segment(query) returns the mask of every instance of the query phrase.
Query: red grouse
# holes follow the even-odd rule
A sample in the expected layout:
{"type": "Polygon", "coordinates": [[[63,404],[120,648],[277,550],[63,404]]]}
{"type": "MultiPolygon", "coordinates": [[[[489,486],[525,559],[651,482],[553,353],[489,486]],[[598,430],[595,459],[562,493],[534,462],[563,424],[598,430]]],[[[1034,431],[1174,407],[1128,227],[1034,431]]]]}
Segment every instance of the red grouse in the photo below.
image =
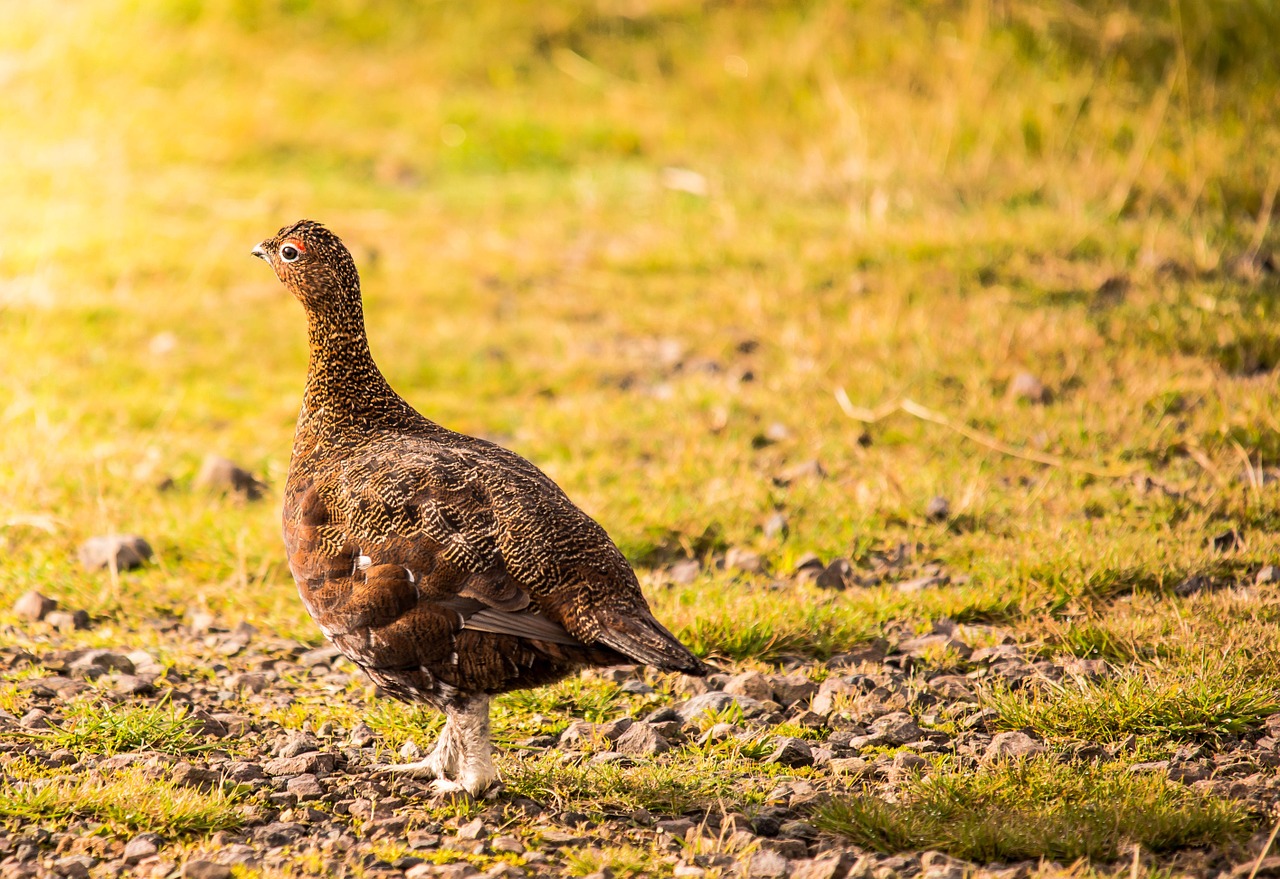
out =
{"type": "Polygon", "coordinates": [[[640,663],[696,675],[707,668],[653,617],[630,566],[602,528],[571,502],[556,484],[529,461],[492,443],[448,430],[419,414],[390,387],[373,360],[366,339],[359,279],[351,254],[335,235],[318,223],[300,220],[253,249],[301,302],[308,318],[310,361],[285,490],[283,532],[290,568],[307,609],[330,641],[397,699],[429,703],[448,718],[433,752],[423,761],[388,769],[437,779],[436,786],[479,794],[495,782],[488,717],[490,695],[553,682],[584,666],[640,663]]]}

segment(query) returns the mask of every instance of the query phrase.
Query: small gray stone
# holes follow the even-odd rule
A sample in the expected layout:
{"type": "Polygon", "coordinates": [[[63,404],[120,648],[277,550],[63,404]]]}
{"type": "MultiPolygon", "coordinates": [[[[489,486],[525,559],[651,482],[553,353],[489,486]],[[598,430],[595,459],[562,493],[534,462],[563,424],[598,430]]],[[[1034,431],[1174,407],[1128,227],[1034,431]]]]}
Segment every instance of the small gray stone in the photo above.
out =
{"type": "Polygon", "coordinates": [[[312,752],[292,757],[280,757],[267,761],[262,767],[264,772],[270,776],[291,776],[305,774],[312,774],[319,777],[332,772],[336,764],[336,759],[333,754],[312,752]]]}
{"type": "Polygon", "coordinates": [[[153,694],[155,690],[154,684],[147,679],[132,675],[123,675],[116,681],[114,691],[125,696],[145,696],[153,694]]]}
{"type": "Polygon", "coordinates": [[[617,753],[635,756],[654,756],[670,750],[670,743],[656,731],[650,723],[638,722],[632,724],[616,741],[614,748],[617,753]]]}
{"type": "Polygon", "coordinates": [[[676,709],[681,719],[687,723],[696,719],[709,712],[718,713],[736,703],[745,718],[761,714],[765,708],[760,702],[749,697],[717,691],[712,691],[692,697],[676,709]]]}
{"type": "Polygon", "coordinates": [[[88,879],[90,872],[90,868],[94,866],[96,862],[93,858],[86,855],[72,855],[55,860],[52,865],[53,872],[67,879],[88,879]]]}
{"type": "Polygon", "coordinates": [[[814,581],[819,588],[841,590],[853,584],[853,569],[851,564],[846,558],[836,558],[817,575],[814,581]]]}
{"type": "Polygon", "coordinates": [[[71,612],[54,610],[45,616],[45,623],[61,631],[66,632],[78,630],[86,630],[90,628],[90,618],[87,612],[83,610],[78,610],[71,612]]]}
{"type": "Polygon", "coordinates": [[[72,661],[69,667],[69,671],[82,677],[96,678],[106,673],[116,672],[128,675],[134,674],[136,670],[127,656],[104,649],[93,649],[84,652],[72,661]]]}
{"type": "Polygon", "coordinates": [[[476,818],[471,821],[459,827],[456,834],[457,838],[465,840],[479,840],[488,838],[490,834],[482,819],[476,818]]]}
{"type": "Polygon", "coordinates": [[[794,861],[791,866],[790,879],[846,879],[855,860],[852,854],[838,851],[825,854],[817,858],[794,861]]]}
{"type": "Polygon", "coordinates": [[[794,767],[809,766],[814,763],[814,756],[809,744],[802,739],[794,737],[781,737],[775,740],[777,744],[774,751],[764,762],[775,763],[783,766],[794,767]]]}
{"type": "Polygon", "coordinates": [[[506,853],[519,854],[525,852],[525,847],[519,838],[507,835],[501,835],[494,838],[490,843],[490,847],[494,852],[501,853],[506,853]]]}
{"type": "Polygon", "coordinates": [[[749,697],[760,702],[769,701],[775,697],[773,687],[765,675],[754,671],[747,671],[731,677],[725,684],[723,690],[727,693],[749,697]]]}
{"type": "Polygon", "coordinates": [[[56,610],[58,602],[33,589],[23,594],[13,605],[12,612],[20,620],[31,622],[37,622],[42,620],[50,613],[56,610]]]}
{"type": "Polygon", "coordinates": [[[789,863],[787,858],[777,852],[766,849],[762,849],[752,853],[747,874],[752,879],[786,879],[789,873],[789,863]]]}
{"type": "Polygon", "coordinates": [[[180,762],[175,765],[172,770],[171,780],[175,785],[207,791],[214,789],[220,782],[220,773],[206,768],[198,767],[186,762],[180,762]]]}
{"type": "Polygon", "coordinates": [[[140,536],[124,534],[110,534],[93,537],[81,544],[78,550],[78,557],[82,566],[90,570],[114,567],[118,571],[130,570],[141,566],[152,557],[153,551],[148,542],[140,536]]]}
{"type": "Polygon", "coordinates": [[[231,879],[233,870],[228,866],[205,860],[190,860],[182,868],[182,879],[231,879]]]}
{"type": "Polygon", "coordinates": [[[927,504],[925,510],[925,514],[927,518],[933,521],[944,521],[950,517],[950,504],[948,499],[942,496],[934,496],[927,504]]]}
{"type": "Polygon", "coordinates": [[[361,748],[369,746],[375,740],[376,736],[373,730],[366,724],[362,722],[353,728],[348,738],[348,742],[352,747],[361,748]]]}
{"type": "Polygon", "coordinates": [[[996,734],[992,739],[985,753],[984,760],[990,761],[1013,758],[1026,758],[1035,756],[1045,751],[1044,745],[1034,739],[1026,733],[1021,731],[1011,731],[996,734]]]}
{"type": "Polygon", "coordinates": [[[766,518],[762,524],[761,528],[764,535],[771,538],[781,536],[786,538],[789,528],[787,517],[781,513],[773,513],[766,518]]]}
{"type": "Polygon", "coordinates": [[[132,864],[156,855],[162,842],[162,838],[158,834],[150,833],[142,833],[130,840],[124,848],[123,857],[126,863],[132,864]]]}
{"type": "Polygon", "coordinates": [[[288,739],[285,744],[281,747],[277,756],[288,758],[319,750],[319,743],[315,736],[306,732],[298,732],[289,735],[288,739]]]}
{"type": "Polygon", "coordinates": [[[1280,582],[1280,568],[1272,565],[1267,565],[1259,570],[1255,578],[1255,583],[1259,585],[1280,582]]]}
{"type": "Polygon", "coordinates": [[[898,746],[917,741],[924,735],[923,731],[906,712],[894,712],[885,715],[872,722],[869,727],[869,734],[875,744],[893,746],[898,746]]]}
{"type": "Polygon", "coordinates": [[[746,573],[761,573],[765,568],[763,557],[758,553],[742,547],[732,547],[727,552],[725,558],[725,569],[733,571],[740,571],[746,573]]]}
{"type": "Polygon", "coordinates": [[[672,564],[668,571],[668,578],[674,585],[688,585],[694,582],[701,572],[701,565],[697,560],[687,559],[672,564]]]}
{"type": "Polygon", "coordinates": [[[248,500],[256,500],[262,496],[265,485],[250,472],[228,459],[210,453],[204,460],[196,479],[196,485],[219,492],[238,494],[248,500]]]}
{"type": "Polygon", "coordinates": [[[310,774],[303,774],[289,779],[286,784],[286,791],[296,796],[298,801],[302,802],[321,799],[324,794],[324,790],[315,776],[310,774]]]}
{"type": "Polygon", "coordinates": [[[1016,399],[1038,404],[1047,403],[1052,395],[1039,378],[1028,372],[1020,372],[1014,376],[1009,385],[1009,393],[1016,399]]]}
{"type": "Polygon", "coordinates": [[[818,685],[803,674],[796,673],[787,675],[776,675],[770,678],[775,700],[785,707],[808,701],[817,693],[818,685]]]}

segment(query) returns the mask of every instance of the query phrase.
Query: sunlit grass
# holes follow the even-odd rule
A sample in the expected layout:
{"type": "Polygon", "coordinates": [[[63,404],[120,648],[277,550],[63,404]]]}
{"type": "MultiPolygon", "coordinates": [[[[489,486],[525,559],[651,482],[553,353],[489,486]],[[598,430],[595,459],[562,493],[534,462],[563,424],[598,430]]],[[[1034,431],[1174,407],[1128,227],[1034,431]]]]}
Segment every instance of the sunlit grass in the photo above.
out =
{"type": "Polygon", "coordinates": [[[36,822],[65,822],[75,819],[93,819],[120,830],[159,832],[165,835],[205,833],[237,826],[242,822],[238,807],[239,795],[218,790],[204,791],[175,786],[138,770],[130,769],[105,777],[86,775],[59,775],[18,778],[7,776],[0,779],[0,818],[26,825],[36,822]]]}
{"type": "Polygon", "coordinates": [[[1240,840],[1255,824],[1244,808],[1225,800],[1193,791],[1157,776],[1130,773],[1119,767],[1063,765],[1047,758],[1023,763],[1003,763],[974,770],[947,769],[907,782],[893,803],[866,792],[822,806],[816,819],[819,826],[864,847],[886,852],[933,849],[980,863],[1044,859],[1070,862],[1082,858],[1107,862],[1123,855],[1128,844],[1136,843],[1152,853],[1240,840]]]}
{"type": "Polygon", "coordinates": [[[188,708],[165,703],[152,705],[127,703],[113,704],[91,700],[70,702],[63,710],[61,719],[55,727],[47,732],[33,733],[32,737],[46,743],[50,747],[69,749],[77,753],[113,754],[137,751],[156,751],[172,754],[194,753],[214,747],[198,731],[199,723],[192,717],[188,708]]]}

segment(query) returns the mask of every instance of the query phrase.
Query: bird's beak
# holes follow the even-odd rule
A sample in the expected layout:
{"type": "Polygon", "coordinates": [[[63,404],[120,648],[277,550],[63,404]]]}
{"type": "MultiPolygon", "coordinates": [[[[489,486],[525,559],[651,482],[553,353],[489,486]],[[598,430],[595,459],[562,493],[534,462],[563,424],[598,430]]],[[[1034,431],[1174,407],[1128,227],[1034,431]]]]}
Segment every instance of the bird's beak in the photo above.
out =
{"type": "Polygon", "coordinates": [[[261,243],[260,243],[251,250],[252,255],[264,260],[267,260],[268,256],[267,252],[263,247],[261,243]]]}

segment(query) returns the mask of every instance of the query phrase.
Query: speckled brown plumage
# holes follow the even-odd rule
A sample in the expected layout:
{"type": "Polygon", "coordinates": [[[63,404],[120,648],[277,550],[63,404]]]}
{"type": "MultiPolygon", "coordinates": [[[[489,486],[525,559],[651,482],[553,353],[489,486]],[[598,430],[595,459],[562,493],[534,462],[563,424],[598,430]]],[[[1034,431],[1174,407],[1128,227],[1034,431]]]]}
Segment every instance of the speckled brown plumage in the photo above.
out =
{"type": "Polygon", "coordinates": [[[255,248],[306,309],[310,341],[310,363],[285,492],[283,531],[290,567],[309,612],[336,646],[390,693],[402,699],[428,702],[450,717],[432,757],[402,769],[449,779],[476,794],[494,779],[487,734],[487,695],[552,682],[584,666],[637,662],[699,675],[706,668],[651,615],[631,568],[606,533],[533,464],[498,445],[450,431],[423,417],[391,389],[372,359],[365,333],[358,275],[352,257],[336,236],[317,223],[301,220],[255,248]]]}

